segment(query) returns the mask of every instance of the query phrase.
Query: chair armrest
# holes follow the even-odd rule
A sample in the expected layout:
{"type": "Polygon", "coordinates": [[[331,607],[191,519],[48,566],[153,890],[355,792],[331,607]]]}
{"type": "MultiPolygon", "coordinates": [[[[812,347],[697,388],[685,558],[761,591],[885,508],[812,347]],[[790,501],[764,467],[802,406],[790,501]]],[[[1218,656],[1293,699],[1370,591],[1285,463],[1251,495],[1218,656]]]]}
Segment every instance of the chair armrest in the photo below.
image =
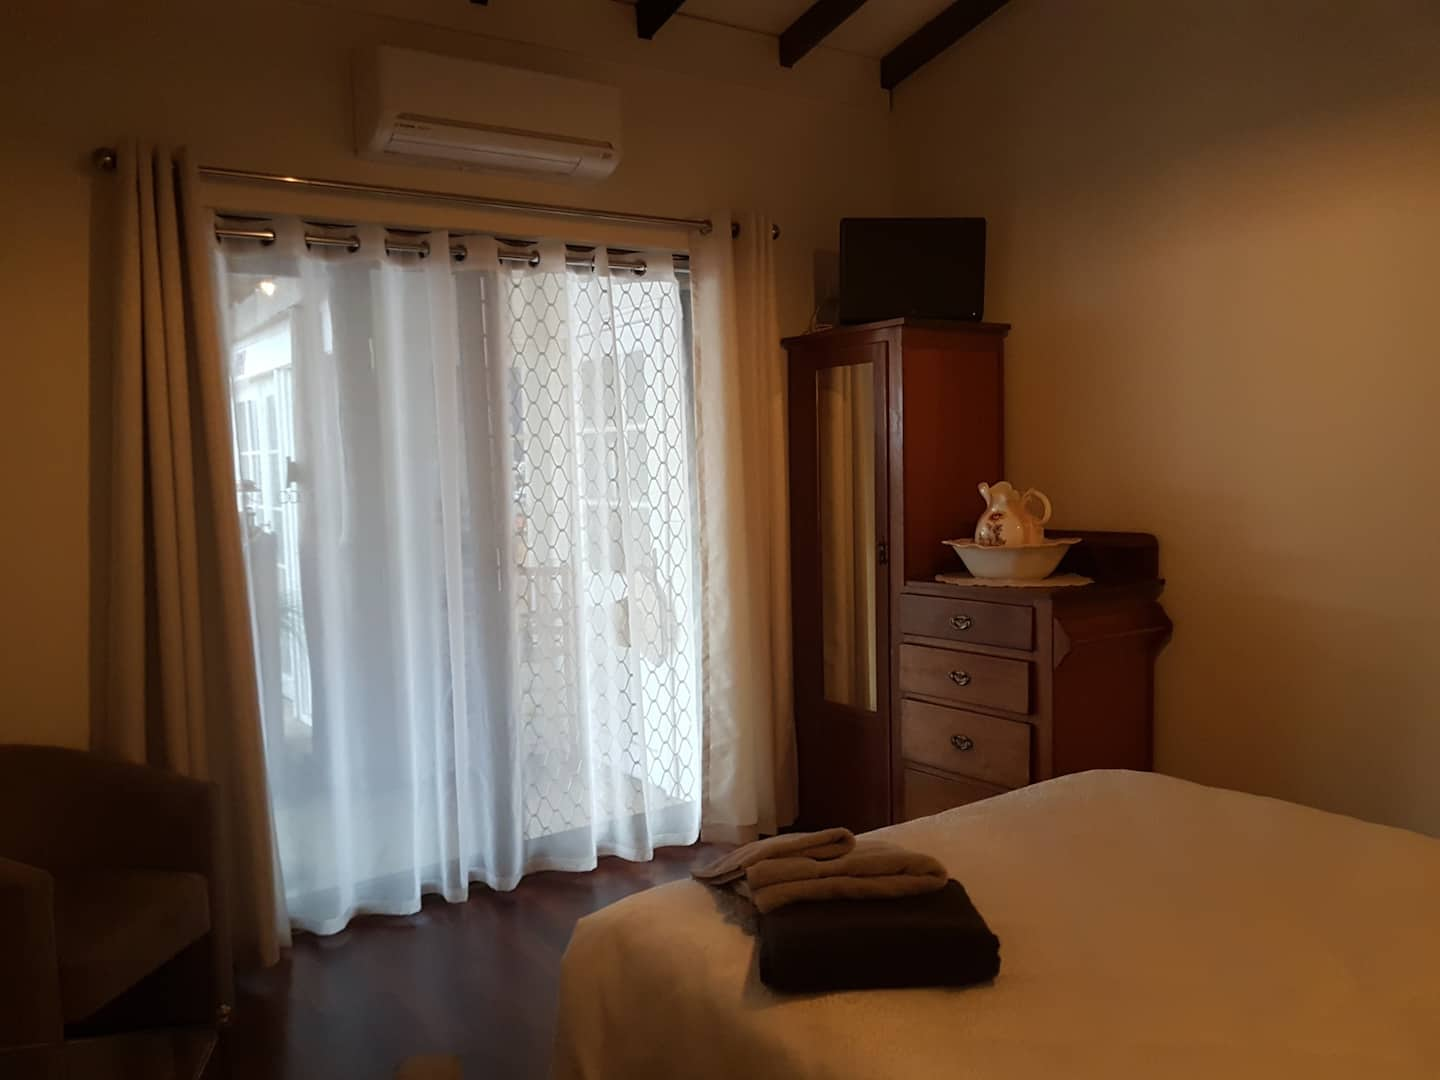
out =
{"type": "Polygon", "coordinates": [[[59,1042],[64,1036],[56,949],[53,907],[53,878],[44,870],[0,857],[0,969],[0,1048],[59,1042]]]}
{"type": "Polygon", "coordinates": [[[55,747],[0,745],[0,855],[46,870],[71,866],[197,871],[213,878],[219,854],[218,800],[214,785],[155,768],[111,760],[88,752],[55,747]]]}

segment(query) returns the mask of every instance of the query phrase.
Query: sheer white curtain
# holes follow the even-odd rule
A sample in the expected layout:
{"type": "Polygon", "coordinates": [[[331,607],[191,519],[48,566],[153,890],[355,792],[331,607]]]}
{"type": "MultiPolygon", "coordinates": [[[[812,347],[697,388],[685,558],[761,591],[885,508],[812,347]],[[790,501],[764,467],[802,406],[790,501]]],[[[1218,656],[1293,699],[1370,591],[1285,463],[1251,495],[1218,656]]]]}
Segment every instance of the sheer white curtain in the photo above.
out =
{"type": "Polygon", "coordinates": [[[700,671],[688,299],[662,258],[642,278],[616,271],[566,269],[564,247],[547,245],[536,268],[497,270],[495,243],[468,237],[462,263],[446,257],[450,235],[427,235],[430,256],[387,254],[383,229],[360,229],[358,251],[306,246],[303,234],[325,231],[286,219],[271,246],[226,241],[218,258],[227,321],[236,458],[270,775],[286,902],[294,925],[328,934],[359,912],[413,913],[423,891],[461,900],[471,880],[506,889],[535,868],[588,869],[600,853],[647,859],[655,846],[694,842],[700,819],[700,671]]]}

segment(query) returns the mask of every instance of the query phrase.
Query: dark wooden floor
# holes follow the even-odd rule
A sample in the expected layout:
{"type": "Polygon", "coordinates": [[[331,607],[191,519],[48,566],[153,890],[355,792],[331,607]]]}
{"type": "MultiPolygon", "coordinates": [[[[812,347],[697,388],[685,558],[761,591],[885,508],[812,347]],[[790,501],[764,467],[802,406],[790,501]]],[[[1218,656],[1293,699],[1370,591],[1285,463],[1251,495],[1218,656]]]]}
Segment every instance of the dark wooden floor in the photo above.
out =
{"type": "Polygon", "coordinates": [[[365,1080],[392,1077],[400,1060],[420,1054],[455,1054],[461,1058],[465,1080],[544,1077],[548,1070],[555,1026],[560,959],[577,919],[629,894],[685,876],[691,865],[724,849],[701,846],[660,850],[649,864],[604,858],[597,870],[585,874],[542,873],[529,876],[510,894],[475,886],[465,904],[449,904],[430,896],[416,916],[359,919],[342,933],[325,939],[302,934],[280,967],[242,977],[235,1015],[222,1043],[222,1072],[237,1080],[365,1080]]]}

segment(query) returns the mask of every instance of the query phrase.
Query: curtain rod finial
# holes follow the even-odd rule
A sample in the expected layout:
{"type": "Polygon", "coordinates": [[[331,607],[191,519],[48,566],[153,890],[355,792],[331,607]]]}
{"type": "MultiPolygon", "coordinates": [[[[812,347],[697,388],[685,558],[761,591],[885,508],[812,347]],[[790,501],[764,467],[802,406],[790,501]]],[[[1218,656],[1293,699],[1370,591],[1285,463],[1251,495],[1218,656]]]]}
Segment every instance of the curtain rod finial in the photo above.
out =
{"type": "Polygon", "coordinates": [[[91,156],[94,166],[101,171],[115,171],[118,165],[118,154],[115,148],[107,147],[101,147],[94,150],[91,156]]]}

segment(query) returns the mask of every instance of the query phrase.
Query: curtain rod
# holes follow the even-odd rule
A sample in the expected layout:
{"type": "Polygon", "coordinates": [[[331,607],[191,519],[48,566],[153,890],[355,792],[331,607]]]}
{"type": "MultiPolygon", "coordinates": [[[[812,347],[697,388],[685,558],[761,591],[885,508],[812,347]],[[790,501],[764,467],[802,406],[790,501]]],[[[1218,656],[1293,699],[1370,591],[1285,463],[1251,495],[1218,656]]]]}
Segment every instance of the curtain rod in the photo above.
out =
{"type": "MultiPolygon", "coordinates": [[[[710,220],[648,215],[509,200],[405,187],[363,184],[347,181],[286,175],[202,165],[196,169],[202,177],[230,182],[267,184],[289,187],[302,187],[358,195],[413,201],[433,202],[477,208],[615,223],[693,229],[704,235],[712,231],[713,225],[710,220]]],[[[118,165],[118,151],[112,147],[101,147],[93,152],[93,161],[103,171],[113,171],[118,165]]],[[[779,239],[779,226],[771,226],[772,239],[779,239]]],[[[738,235],[739,223],[731,223],[732,236],[738,235]]]]}
{"type": "MultiPolygon", "coordinates": [[[[218,240],[232,239],[254,241],[266,245],[274,242],[278,236],[273,229],[232,227],[216,224],[215,233],[218,240]]],[[[356,235],[342,236],[306,233],[303,238],[307,246],[341,248],[352,252],[360,250],[362,240],[356,235]]],[[[431,245],[425,240],[412,241],[398,240],[387,237],[385,241],[386,254],[411,254],[427,257],[431,252],[431,245]]],[[[534,266],[540,265],[541,257],[537,250],[501,250],[498,255],[498,262],[534,266]]],[[[609,270],[633,273],[638,277],[647,273],[649,264],[643,259],[612,258],[608,262],[609,270]]],[[[572,269],[595,270],[595,255],[574,254],[567,250],[566,266],[572,269]]],[[[465,261],[469,249],[462,243],[450,244],[449,253],[456,261],[465,261]]],[[[688,273],[688,257],[676,256],[676,272],[688,273]]]]}

